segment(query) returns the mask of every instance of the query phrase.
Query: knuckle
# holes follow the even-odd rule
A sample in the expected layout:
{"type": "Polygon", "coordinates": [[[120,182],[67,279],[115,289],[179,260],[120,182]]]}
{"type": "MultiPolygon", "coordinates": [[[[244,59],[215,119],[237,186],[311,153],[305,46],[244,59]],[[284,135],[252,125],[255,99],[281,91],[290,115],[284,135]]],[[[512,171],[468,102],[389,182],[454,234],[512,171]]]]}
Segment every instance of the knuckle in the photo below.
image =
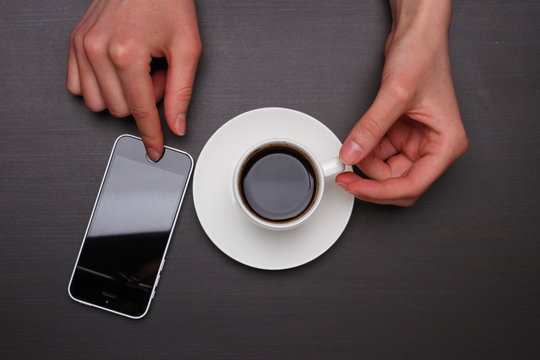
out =
{"type": "Polygon", "coordinates": [[[192,94],[193,90],[191,86],[185,86],[179,88],[175,90],[174,94],[174,98],[176,102],[183,102],[181,103],[189,102],[192,96],[192,94]]]}
{"type": "Polygon", "coordinates": [[[406,85],[403,81],[397,80],[392,80],[388,85],[389,93],[392,99],[398,104],[405,104],[411,99],[412,95],[412,91],[409,86],[406,85]]]}
{"type": "Polygon", "coordinates": [[[113,116],[118,118],[122,118],[126,117],[130,115],[130,113],[129,109],[125,108],[110,107],[109,109],[109,113],[113,116]]]}
{"type": "Polygon", "coordinates": [[[425,190],[421,188],[418,186],[416,186],[409,191],[407,195],[407,201],[412,201],[413,203],[419,198],[422,196],[425,190]]]}
{"type": "Polygon", "coordinates": [[[70,43],[72,47],[75,51],[79,51],[83,50],[83,43],[84,35],[79,31],[73,31],[70,36],[70,43]]]}
{"type": "Polygon", "coordinates": [[[145,121],[149,121],[149,120],[151,116],[151,111],[143,107],[132,105],[129,110],[129,111],[134,118],[140,120],[145,121]]]}
{"type": "Polygon", "coordinates": [[[95,32],[92,32],[83,37],[83,47],[88,58],[92,60],[98,58],[103,57],[106,53],[106,41],[105,37],[100,34],[95,32]]]}
{"type": "Polygon", "coordinates": [[[456,134],[452,137],[452,141],[451,146],[448,147],[448,158],[455,160],[465,154],[469,147],[469,140],[467,135],[463,129],[456,134]]]}
{"type": "Polygon", "coordinates": [[[193,60],[196,64],[202,52],[202,44],[199,36],[191,36],[185,37],[180,35],[177,37],[173,38],[170,45],[173,50],[173,52],[177,52],[184,60],[193,60]]]}
{"type": "Polygon", "coordinates": [[[468,137],[465,132],[464,132],[460,137],[458,141],[458,157],[462,156],[464,153],[468,150],[470,142],[468,137]]]}
{"type": "Polygon", "coordinates": [[[95,99],[90,99],[86,98],[85,97],[84,102],[87,108],[91,111],[96,112],[100,112],[106,109],[106,107],[103,101],[95,99]]]}
{"type": "Polygon", "coordinates": [[[411,181],[406,189],[405,189],[397,196],[403,203],[410,204],[406,206],[412,206],[416,201],[418,199],[426,192],[429,185],[423,183],[419,180],[411,181]]]}
{"type": "Polygon", "coordinates": [[[127,67],[131,63],[132,63],[138,52],[138,48],[135,42],[129,39],[127,40],[113,40],[110,44],[108,48],[108,53],[112,62],[117,66],[121,68],[127,67]]]}
{"type": "Polygon", "coordinates": [[[196,39],[189,42],[184,49],[185,54],[190,58],[192,58],[198,60],[202,52],[202,45],[200,39],[196,39]]]}

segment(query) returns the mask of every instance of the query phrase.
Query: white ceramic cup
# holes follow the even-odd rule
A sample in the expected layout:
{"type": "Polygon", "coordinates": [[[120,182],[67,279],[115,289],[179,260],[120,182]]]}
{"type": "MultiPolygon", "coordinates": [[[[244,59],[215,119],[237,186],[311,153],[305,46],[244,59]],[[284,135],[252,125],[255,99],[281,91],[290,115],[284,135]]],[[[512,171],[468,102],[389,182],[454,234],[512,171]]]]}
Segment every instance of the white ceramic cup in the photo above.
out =
{"type": "Polygon", "coordinates": [[[311,151],[301,144],[293,140],[280,138],[273,138],[261,142],[253,146],[245,152],[238,162],[234,172],[233,183],[233,197],[241,212],[250,220],[255,224],[263,228],[273,230],[286,230],[294,228],[300,225],[310,218],[320,204],[324,192],[325,184],[328,178],[332,177],[345,170],[345,165],[337,157],[321,162],[315,157],[311,151]],[[263,218],[257,214],[246,204],[242,194],[242,172],[247,162],[260,150],[275,147],[283,146],[291,148],[302,155],[311,164],[315,174],[316,188],[313,199],[307,209],[303,211],[300,215],[289,220],[279,221],[274,221],[263,218]]]}

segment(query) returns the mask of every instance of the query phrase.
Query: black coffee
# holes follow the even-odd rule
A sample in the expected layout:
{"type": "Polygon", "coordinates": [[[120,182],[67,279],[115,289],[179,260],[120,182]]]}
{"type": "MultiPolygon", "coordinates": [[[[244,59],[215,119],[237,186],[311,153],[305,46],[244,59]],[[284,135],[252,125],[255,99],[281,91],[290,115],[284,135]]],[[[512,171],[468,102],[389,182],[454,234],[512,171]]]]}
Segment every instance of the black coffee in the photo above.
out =
{"type": "Polygon", "coordinates": [[[240,188],[244,202],[256,215],[265,220],[280,222],[288,221],[300,216],[308,210],[314,200],[317,185],[314,168],[308,159],[297,151],[285,146],[269,146],[254,153],[244,166],[240,178],[240,188]]]}

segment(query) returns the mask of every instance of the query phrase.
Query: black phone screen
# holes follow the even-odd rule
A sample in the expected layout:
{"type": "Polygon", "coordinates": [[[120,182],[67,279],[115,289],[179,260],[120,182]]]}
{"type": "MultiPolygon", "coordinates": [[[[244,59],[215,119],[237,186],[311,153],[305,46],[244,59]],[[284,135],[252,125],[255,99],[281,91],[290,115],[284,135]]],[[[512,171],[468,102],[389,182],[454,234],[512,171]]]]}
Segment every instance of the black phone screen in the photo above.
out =
{"type": "Polygon", "coordinates": [[[125,136],[118,139],[102,184],[72,278],[69,289],[71,296],[78,300],[133,317],[142,317],[148,308],[162,263],[177,216],[191,169],[191,159],[185,153],[166,148],[163,158],[158,163],[153,163],[146,158],[144,146],[140,140],[129,136],[125,136]]]}

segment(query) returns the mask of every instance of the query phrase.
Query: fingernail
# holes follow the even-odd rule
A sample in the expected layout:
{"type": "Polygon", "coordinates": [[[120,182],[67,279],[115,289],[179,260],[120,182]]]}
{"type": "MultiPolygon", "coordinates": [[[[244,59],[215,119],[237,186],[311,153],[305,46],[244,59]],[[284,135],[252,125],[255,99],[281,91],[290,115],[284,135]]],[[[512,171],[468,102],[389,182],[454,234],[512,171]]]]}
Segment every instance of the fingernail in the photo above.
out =
{"type": "Polygon", "coordinates": [[[160,159],[161,155],[161,153],[157,150],[153,148],[147,148],[147,153],[149,158],[154,161],[158,161],[160,159]]]}
{"type": "Polygon", "coordinates": [[[184,114],[179,114],[176,119],[176,122],[175,126],[177,133],[177,135],[182,136],[185,134],[186,120],[186,115],[184,114]]]}
{"type": "Polygon", "coordinates": [[[360,158],[362,154],[362,150],[361,145],[350,139],[345,142],[341,154],[341,158],[343,162],[347,165],[353,165],[359,162],[360,158]]]}
{"type": "Polygon", "coordinates": [[[342,188],[346,190],[347,188],[347,184],[343,183],[336,182],[337,184],[338,185],[342,188]]]}

